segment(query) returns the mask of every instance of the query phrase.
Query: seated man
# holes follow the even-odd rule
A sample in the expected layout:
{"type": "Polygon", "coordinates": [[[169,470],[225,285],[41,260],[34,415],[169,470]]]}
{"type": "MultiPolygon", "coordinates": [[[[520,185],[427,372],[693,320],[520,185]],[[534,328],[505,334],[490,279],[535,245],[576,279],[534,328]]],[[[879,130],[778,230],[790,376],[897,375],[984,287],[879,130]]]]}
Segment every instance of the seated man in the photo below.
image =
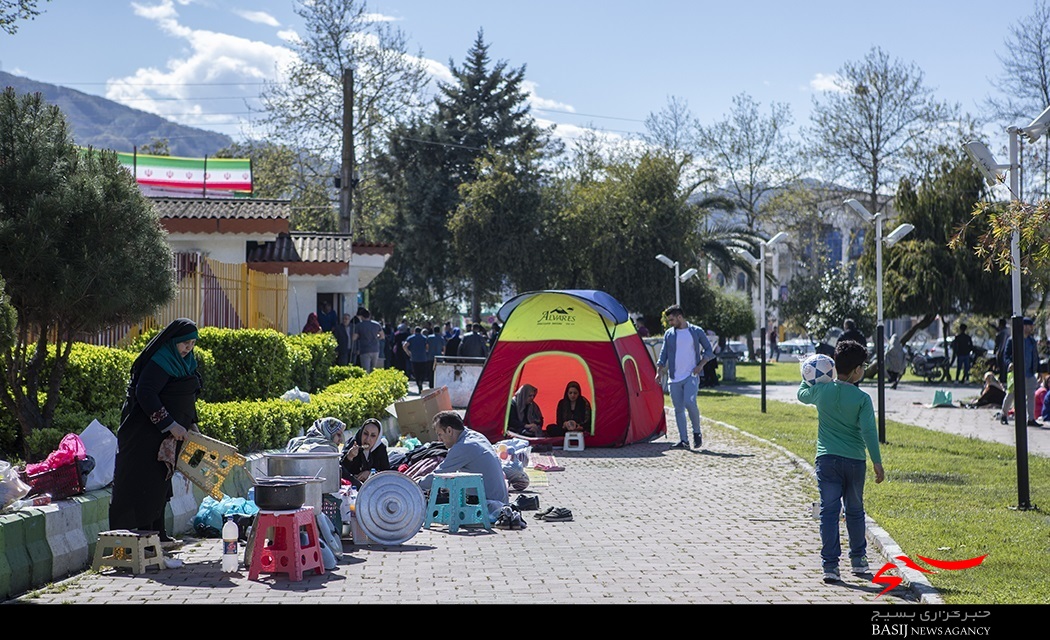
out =
{"type": "Polygon", "coordinates": [[[456,411],[440,411],[433,419],[432,426],[439,440],[449,449],[444,459],[433,471],[417,481],[420,487],[426,491],[430,490],[435,474],[459,472],[482,474],[487,506],[491,518],[495,520],[503,506],[508,503],[509,495],[502,464],[494,448],[485,436],[465,426],[461,417],[456,411]]]}

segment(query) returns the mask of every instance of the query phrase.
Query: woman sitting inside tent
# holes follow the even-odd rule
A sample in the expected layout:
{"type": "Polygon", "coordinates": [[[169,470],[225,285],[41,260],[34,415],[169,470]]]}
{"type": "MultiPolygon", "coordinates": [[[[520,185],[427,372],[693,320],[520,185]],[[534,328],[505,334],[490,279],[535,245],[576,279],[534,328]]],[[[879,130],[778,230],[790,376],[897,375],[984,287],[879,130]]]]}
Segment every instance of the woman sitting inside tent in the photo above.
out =
{"type": "Polygon", "coordinates": [[[582,396],[582,389],[578,382],[570,381],[566,387],[564,395],[557,405],[556,416],[556,423],[547,426],[545,431],[548,436],[563,436],[566,432],[583,431],[588,429],[591,422],[591,407],[589,401],[582,396]]]}
{"type": "Polygon", "coordinates": [[[534,401],[537,394],[537,388],[529,384],[523,384],[514,395],[511,401],[510,412],[508,423],[508,430],[518,434],[530,437],[539,437],[543,435],[543,417],[539,407],[534,401]]]}

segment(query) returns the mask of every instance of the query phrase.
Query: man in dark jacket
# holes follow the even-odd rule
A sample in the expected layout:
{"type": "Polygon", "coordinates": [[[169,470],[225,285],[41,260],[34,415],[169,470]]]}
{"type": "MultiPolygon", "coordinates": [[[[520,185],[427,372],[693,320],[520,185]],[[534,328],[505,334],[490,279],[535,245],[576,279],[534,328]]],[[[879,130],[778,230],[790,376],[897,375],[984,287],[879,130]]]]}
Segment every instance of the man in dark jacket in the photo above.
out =
{"type": "Polygon", "coordinates": [[[482,326],[478,323],[474,323],[471,327],[471,332],[462,338],[459,346],[458,355],[462,357],[482,358],[487,357],[488,353],[487,337],[482,332],[482,326]]]}

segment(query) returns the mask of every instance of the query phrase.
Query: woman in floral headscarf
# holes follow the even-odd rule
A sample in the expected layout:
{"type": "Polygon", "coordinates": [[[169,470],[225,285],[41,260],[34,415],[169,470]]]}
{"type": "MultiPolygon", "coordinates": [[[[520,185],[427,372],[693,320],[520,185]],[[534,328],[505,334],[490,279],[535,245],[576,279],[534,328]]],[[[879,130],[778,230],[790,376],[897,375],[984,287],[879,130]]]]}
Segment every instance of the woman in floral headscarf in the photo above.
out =
{"type": "Polygon", "coordinates": [[[303,436],[292,438],[288,443],[285,450],[290,453],[315,451],[332,452],[338,452],[345,439],[345,423],[333,417],[326,417],[316,420],[303,436]]]}
{"type": "Polygon", "coordinates": [[[167,547],[177,542],[165,533],[165,508],[173,493],[171,481],[179,450],[189,430],[197,431],[197,415],[195,403],[202,386],[193,350],[198,336],[197,327],[191,320],[181,318],[175,320],[150,341],[133,363],[117,436],[118,443],[109,513],[109,529],[158,530],[162,544],[167,547]]]}

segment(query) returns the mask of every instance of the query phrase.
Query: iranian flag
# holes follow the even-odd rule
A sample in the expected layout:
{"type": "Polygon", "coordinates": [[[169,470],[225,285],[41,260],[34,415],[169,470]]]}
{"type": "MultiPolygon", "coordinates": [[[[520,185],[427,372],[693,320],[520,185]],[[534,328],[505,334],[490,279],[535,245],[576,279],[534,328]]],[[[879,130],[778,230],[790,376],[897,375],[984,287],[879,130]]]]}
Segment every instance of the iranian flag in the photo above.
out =
{"type": "Polygon", "coordinates": [[[138,154],[117,153],[120,163],[131,171],[145,192],[155,192],[176,195],[195,196],[244,195],[252,192],[251,163],[249,159],[205,158],[201,159],[138,154]]]}

